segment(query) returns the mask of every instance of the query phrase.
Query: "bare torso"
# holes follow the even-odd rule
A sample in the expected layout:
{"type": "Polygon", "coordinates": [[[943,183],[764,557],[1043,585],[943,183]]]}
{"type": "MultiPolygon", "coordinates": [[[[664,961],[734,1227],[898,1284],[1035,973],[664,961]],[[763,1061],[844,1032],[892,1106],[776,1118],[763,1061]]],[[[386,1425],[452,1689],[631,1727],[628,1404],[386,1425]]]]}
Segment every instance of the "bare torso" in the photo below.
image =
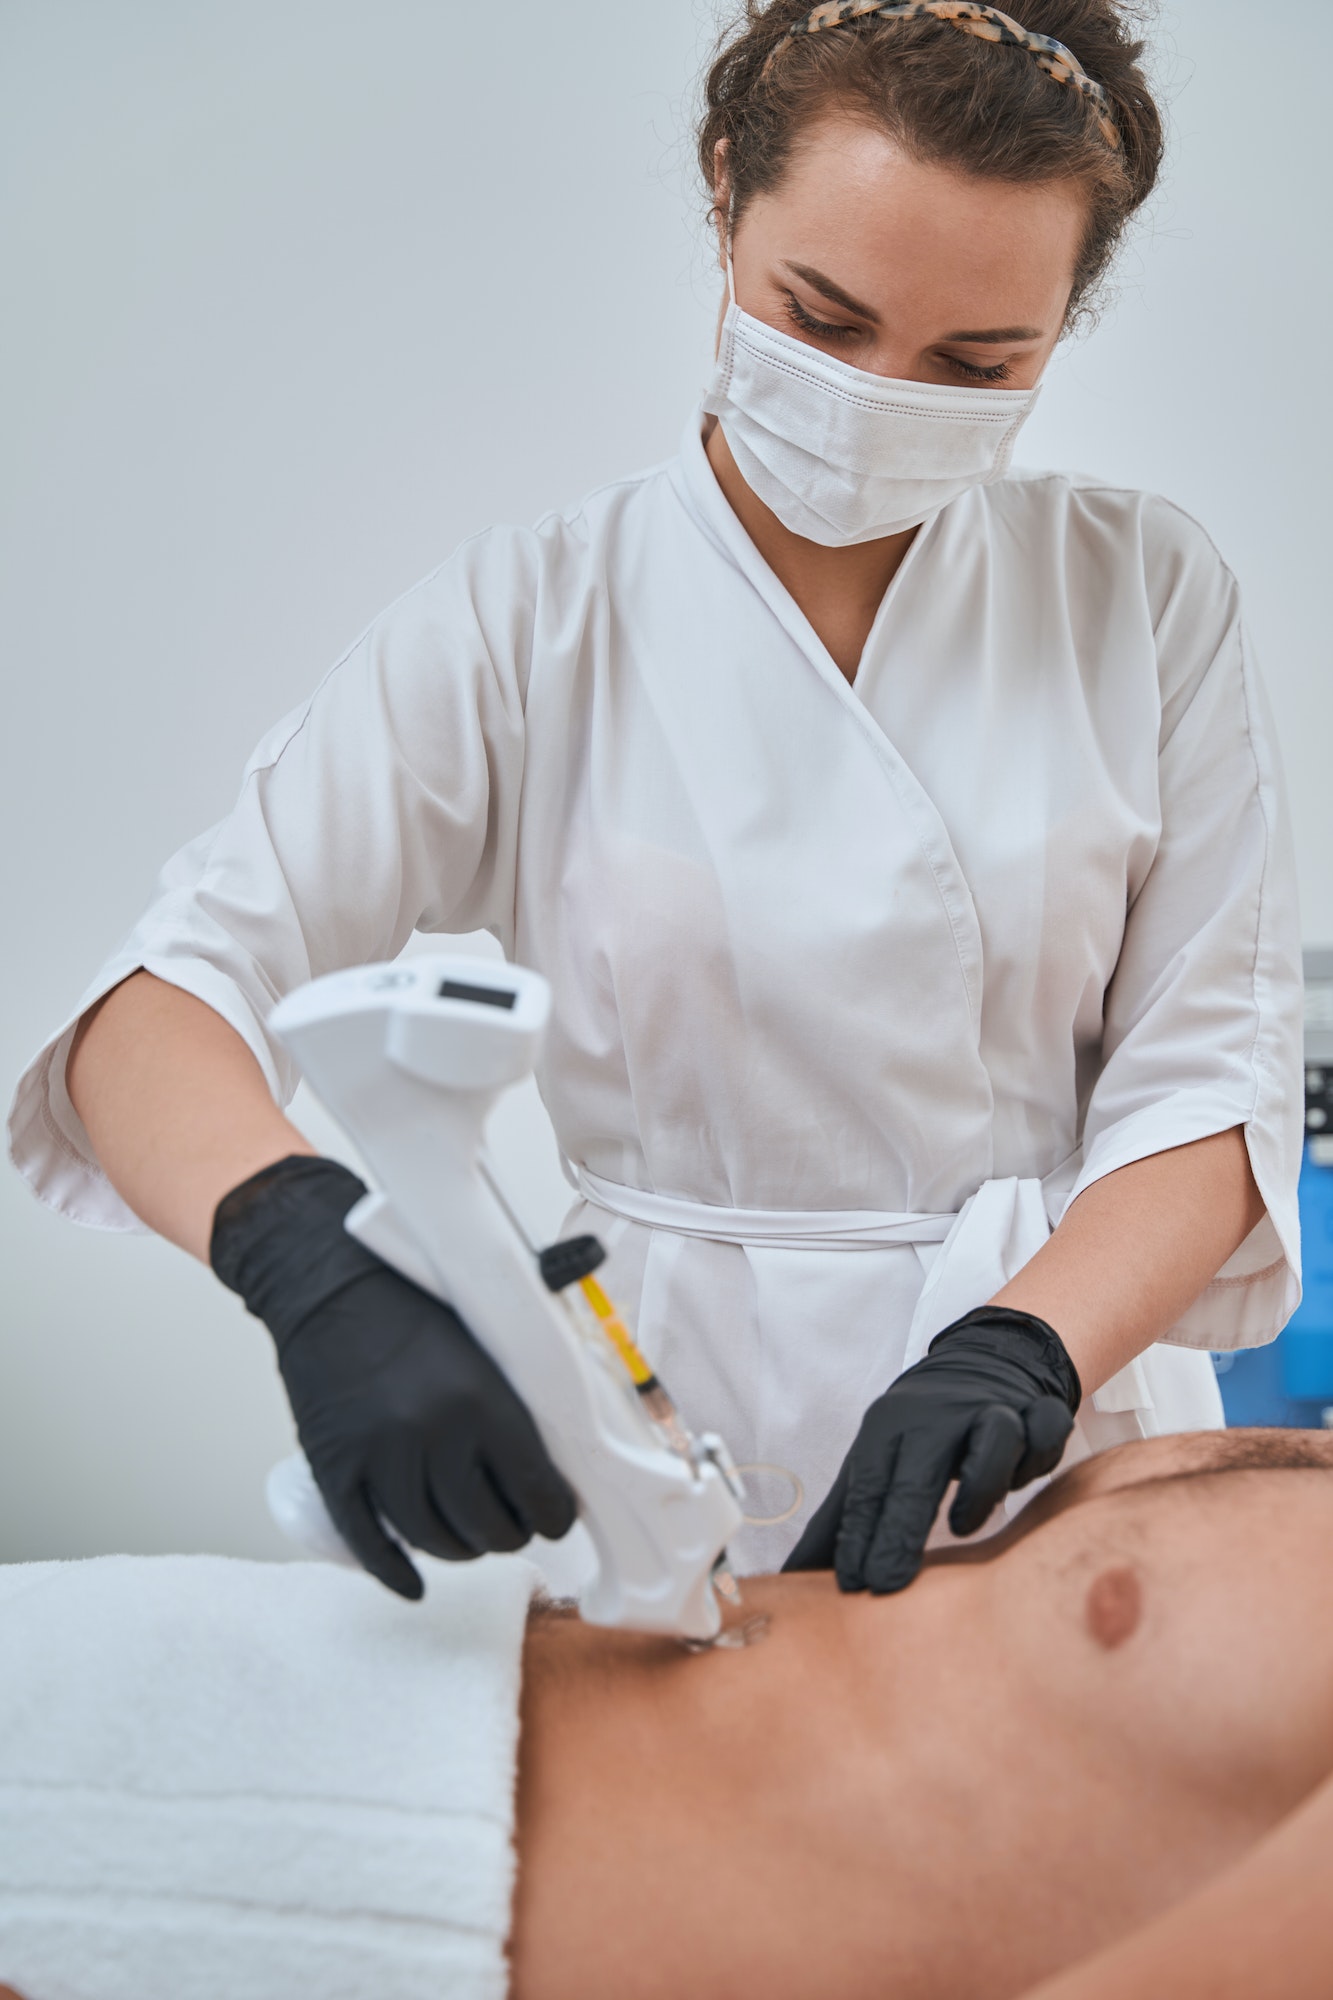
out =
{"type": "Polygon", "coordinates": [[[526,1657],[514,1963],[515,2000],[751,1994],[913,2000],[1011,1995],[1138,1926],[1237,1860],[1333,1769],[1333,1593],[1315,1587],[1333,1545],[1333,1467],[1162,1479],[1184,1456],[1206,1464],[1211,1443],[1178,1440],[1125,1453],[1119,1476],[1155,1482],[1109,1492],[1117,1454],[1073,1476],[1062,1508],[1037,1502],[1020,1533],[931,1568],[900,1598],[840,1597],[829,1577],[783,1577],[746,1585],[747,1604],[772,1612],[771,1635],[753,1649],[689,1657],[668,1644],[596,1631],[558,1616],[533,1621],[526,1657]]]}

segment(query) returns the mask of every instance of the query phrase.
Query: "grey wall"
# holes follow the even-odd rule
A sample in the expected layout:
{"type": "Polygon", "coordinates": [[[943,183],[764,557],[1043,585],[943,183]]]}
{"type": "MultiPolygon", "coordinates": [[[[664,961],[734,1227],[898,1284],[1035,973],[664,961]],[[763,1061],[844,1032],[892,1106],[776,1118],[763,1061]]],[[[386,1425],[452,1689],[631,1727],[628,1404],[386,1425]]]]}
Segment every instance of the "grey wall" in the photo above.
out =
{"type": "MultiPolygon", "coordinates": [[[[706,369],[717,292],[690,173],[685,104],[712,22],[711,0],[513,0],[479,9],[431,0],[13,1],[0,7],[0,565],[5,641],[4,815],[6,976],[0,986],[0,1072],[7,1084],[136,914],[164,854],[227,808],[247,749],[385,602],[488,520],[526,518],[672,448],[706,369]]],[[[1333,317],[1316,97],[1257,49],[1247,0],[1173,0],[1160,39],[1175,128],[1169,181],[1124,268],[1117,309],[1058,362],[1026,441],[1027,460],[1078,465],[1169,492],[1202,518],[1246,583],[1288,759],[1310,938],[1333,938],[1332,826],[1324,775],[1333,717],[1323,624],[1330,383],[1322,349],[1333,317]]],[[[161,1243],[82,1232],[54,1220],[11,1173],[0,1176],[0,1558],[175,1547],[278,1552],[259,1499],[263,1473],[290,1438],[264,1335],[203,1271],[161,1243]]],[[[497,1143],[534,1221],[553,1228],[563,1200],[548,1132],[531,1095],[506,1109],[497,1143]]],[[[1303,74],[1313,94],[1333,65],[1333,14],[1299,0],[1303,74]]]]}

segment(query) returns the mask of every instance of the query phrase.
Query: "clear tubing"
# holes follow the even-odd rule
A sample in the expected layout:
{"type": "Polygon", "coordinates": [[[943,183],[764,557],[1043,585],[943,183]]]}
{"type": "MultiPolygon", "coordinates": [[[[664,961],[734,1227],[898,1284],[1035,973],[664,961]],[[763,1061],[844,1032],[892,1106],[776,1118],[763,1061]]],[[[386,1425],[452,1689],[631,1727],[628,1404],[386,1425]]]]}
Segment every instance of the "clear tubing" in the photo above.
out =
{"type": "Polygon", "coordinates": [[[805,1497],[804,1483],[795,1472],[774,1462],[756,1461],[737,1465],[735,1469],[743,1482],[749,1473],[765,1473],[774,1475],[789,1482],[793,1496],[789,1505],[781,1511],[767,1515],[745,1512],[743,1518],[748,1526],[767,1527],[781,1525],[792,1518],[802,1507],[805,1497]]]}

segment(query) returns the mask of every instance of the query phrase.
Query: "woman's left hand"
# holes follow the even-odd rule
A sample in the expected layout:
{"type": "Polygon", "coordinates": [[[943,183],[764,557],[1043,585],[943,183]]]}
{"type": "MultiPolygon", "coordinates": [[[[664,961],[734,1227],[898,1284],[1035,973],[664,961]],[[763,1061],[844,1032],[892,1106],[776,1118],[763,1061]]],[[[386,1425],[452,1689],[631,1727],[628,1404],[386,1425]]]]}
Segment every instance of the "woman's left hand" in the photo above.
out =
{"type": "Polygon", "coordinates": [[[935,1516],[951,1480],[960,1482],[948,1518],[955,1535],[974,1534],[1007,1492],[1053,1470],[1061,1456],[1082,1396],[1078,1374],[1061,1338],[1045,1321],[1024,1312],[989,1305],[971,1312],[936,1336],[925,1358],[898,1378],[870,1407],[833,1487],[810,1521],[784,1569],[835,1569],[840,1589],[888,1593],[904,1589],[916,1577],[935,1516]]]}

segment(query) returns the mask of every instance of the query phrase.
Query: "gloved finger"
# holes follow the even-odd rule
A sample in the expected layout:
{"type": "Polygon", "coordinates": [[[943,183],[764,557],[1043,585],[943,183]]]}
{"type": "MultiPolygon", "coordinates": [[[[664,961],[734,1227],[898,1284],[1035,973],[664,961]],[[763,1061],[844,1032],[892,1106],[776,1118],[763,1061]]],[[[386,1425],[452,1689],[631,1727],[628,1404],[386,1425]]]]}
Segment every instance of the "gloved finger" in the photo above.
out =
{"type": "Polygon", "coordinates": [[[926,1542],[953,1474],[959,1446],[951,1441],[946,1445],[909,1435],[903,1439],[890,1483],[864,1563],[865,1581],[874,1594],[888,1594],[903,1589],[913,1581],[920,1569],[926,1542]]]}
{"type": "Polygon", "coordinates": [[[446,1561],[466,1561],[483,1552],[459,1529],[449,1515],[435,1506],[424,1456],[418,1445],[397,1439],[380,1445],[369,1467],[368,1491],[382,1521],[406,1542],[428,1554],[446,1561]]]}
{"type": "Polygon", "coordinates": [[[983,1410],[971,1427],[960,1467],[958,1489],[949,1512],[949,1527],[956,1536],[968,1536],[980,1529],[996,1505],[1012,1487],[1015,1472],[1027,1449],[1027,1439],[1022,1419],[1010,1405],[997,1404],[983,1410]]]}
{"type": "Polygon", "coordinates": [[[471,1557],[489,1552],[514,1552],[531,1540],[531,1528],[506,1505],[489,1468],[475,1456],[437,1451],[429,1460],[427,1476],[432,1512],[447,1523],[464,1547],[463,1553],[471,1557]]]}
{"type": "Polygon", "coordinates": [[[556,1542],[574,1526],[579,1503],[563,1473],[556,1470],[528,1407],[496,1370],[496,1393],[476,1411],[476,1453],[490,1474],[490,1483],[512,1516],[524,1529],[524,1543],[530,1534],[543,1534],[549,1542],[556,1542]]]}
{"type": "Polygon", "coordinates": [[[330,1517],[343,1540],[365,1569],[386,1587],[405,1599],[416,1601],[423,1596],[424,1586],[421,1576],[400,1547],[386,1533],[364,1488],[358,1488],[335,1494],[321,1488],[330,1517]]]}
{"type": "Polygon", "coordinates": [[[1023,1419],[1027,1442],[1027,1449],[1014,1474],[1012,1484],[1016,1488],[1053,1471],[1059,1463],[1074,1425],[1074,1419],[1067,1405],[1061,1398],[1051,1396],[1037,1399],[1024,1410],[1023,1419]]]}
{"type": "Polygon", "coordinates": [[[524,1543],[534,1532],[550,1540],[558,1540],[571,1528],[577,1515],[577,1500],[567,1481],[552,1462],[529,1411],[515,1399],[515,1407],[499,1435],[484,1433],[479,1446],[494,1490],[516,1523],[522,1525],[524,1543]]]}
{"type": "Polygon", "coordinates": [[[811,1517],[783,1566],[784,1571],[823,1571],[833,1569],[837,1537],[848,1490],[850,1455],[844,1461],[829,1492],[811,1517]]]}
{"type": "Polygon", "coordinates": [[[895,1433],[881,1443],[863,1432],[849,1454],[847,1491],[835,1544],[834,1568],[840,1590],[857,1591],[867,1587],[866,1565],[902,1447],[901,1437],[895,1433]]]}

